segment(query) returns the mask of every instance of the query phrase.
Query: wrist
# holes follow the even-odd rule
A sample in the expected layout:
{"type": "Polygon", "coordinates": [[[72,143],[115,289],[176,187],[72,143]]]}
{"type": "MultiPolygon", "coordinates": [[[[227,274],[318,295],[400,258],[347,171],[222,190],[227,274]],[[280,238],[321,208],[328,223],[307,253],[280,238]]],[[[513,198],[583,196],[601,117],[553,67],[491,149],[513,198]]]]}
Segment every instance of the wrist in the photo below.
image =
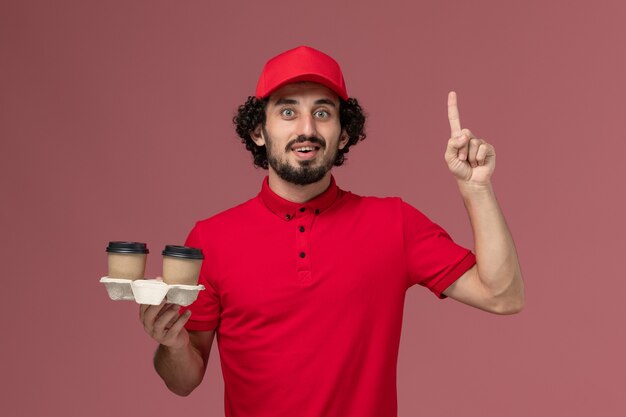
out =
{"type": "Polygon", "coordinates": [[[494,191],[491,184],[487,184],[481,185],[465,183],[458,183],[459,190],[465,206],[469,209],[479,207],[485,207],[485,204],[492,204],[496,199],[494,191]]]}
{"type": "Polygon", "coordinates": [[[159,345],[159,349],[163,351],[166,355],[171,356],[179,356],[187,351],[188,343],[188,342],[180,346],[170,346],[162,344],[159,345]]]}
{"type": "Polygon", "coordinates": [[[491,196],[494,192],[493,187],[491,182],[479,184],[465,181],[461,180],[458,180],[457,183],[459,190],[463,197],[476,197],[491,196]]]}

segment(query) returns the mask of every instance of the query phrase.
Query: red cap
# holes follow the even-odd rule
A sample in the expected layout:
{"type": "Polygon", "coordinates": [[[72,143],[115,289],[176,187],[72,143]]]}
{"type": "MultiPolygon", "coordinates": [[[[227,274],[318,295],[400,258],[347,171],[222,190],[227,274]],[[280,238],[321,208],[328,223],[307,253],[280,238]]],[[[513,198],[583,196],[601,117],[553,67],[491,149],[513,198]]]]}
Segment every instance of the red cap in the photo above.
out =
{"type": "Polygon", "coordinates": [[[256,92],[256,98],[265,98],[277,89],[289,83],[307,81],[319,83],[331,89],[342,99],[347,100],[348,96],[342,73],[338,63],[331,57],[317,50],[307,46],[301,46],[282,53],[269,60],[265,65],[257,85],[256,92]]]}

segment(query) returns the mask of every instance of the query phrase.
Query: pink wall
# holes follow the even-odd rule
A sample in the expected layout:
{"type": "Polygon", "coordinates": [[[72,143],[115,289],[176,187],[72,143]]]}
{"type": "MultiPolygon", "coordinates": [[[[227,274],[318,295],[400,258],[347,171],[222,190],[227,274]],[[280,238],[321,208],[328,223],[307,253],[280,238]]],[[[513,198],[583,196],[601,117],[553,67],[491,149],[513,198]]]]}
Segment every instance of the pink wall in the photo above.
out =
{"type": "Polygon", "coordinates": [[[142,332],[136,304],[109,301],[98,279],[105,274],[105,245],[110,240],[138,240],[150,243],[149,277],[160,273],[160,249],[166,243],[181,243],[195,220],[209,216],[257,194],[264,173],[253,168],[250,157],[235,137],[230,120],[237,105],[252,93],[265,59],[293,46],[308,44],[330,53],[342,63],[350,95],[358,97],[370,115],[368,139],[350,152],[348,164],[334,172],[341,187],[365,195],[400,195],[447,229],[459,243],[472,247],[471,229],[463,204],[442,157],[448,137],[446,94],[450,88],[458,91],[463,124],[496,146],[498,160],[494,181],[497,195],[515,239],[527,288],[527,306],[519,316],[499,317],[447,300],[441,302],[420,287],[408,291],[398,378],[400,416],[524,417],[529,416],[626,416],[624,267],[624,190],[626,146],[623,132],[626,61],[625,2],[469,1],[382,1],[368,6],[363,1],[271,2],[72,1],[4,2],[0,7],[0,139],[3,320],[0,348],[3,416],[223,415],[221,374],[215,348],[204,384],[187,399],[168,393],[150,365],[155,344],[142,332]]]}

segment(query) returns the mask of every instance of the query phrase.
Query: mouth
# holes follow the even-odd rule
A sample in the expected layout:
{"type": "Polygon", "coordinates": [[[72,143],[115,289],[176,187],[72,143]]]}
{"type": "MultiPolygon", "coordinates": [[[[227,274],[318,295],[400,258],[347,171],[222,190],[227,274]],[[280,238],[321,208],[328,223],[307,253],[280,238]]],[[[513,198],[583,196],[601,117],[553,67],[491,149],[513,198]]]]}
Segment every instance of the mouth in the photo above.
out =
{"type": "Polygon", "coordinates": [[[311,143],[298,143],[291,147],[291,151],[295,154],[298,159],[309,160],[315,158],[321,148],[319,145],[311,143]]]}

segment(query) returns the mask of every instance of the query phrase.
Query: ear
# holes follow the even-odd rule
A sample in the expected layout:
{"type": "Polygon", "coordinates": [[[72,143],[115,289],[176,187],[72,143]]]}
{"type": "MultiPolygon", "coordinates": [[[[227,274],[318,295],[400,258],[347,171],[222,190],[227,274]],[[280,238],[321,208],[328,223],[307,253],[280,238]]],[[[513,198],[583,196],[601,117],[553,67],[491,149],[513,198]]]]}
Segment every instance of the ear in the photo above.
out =
{"type": "Polygon", "coordinates": [[[250,136],[257,146],[264,146],[265,144],[265,139],[262,130],[261,125],[258,125],[254,130],[250,132],[250,136]]]}
{"type": "Polygon", "coordinates": [[[349,140],[349,137],[345,130],[342,130],[342,131],[339,142],[339,149],[343,149],[347,144],[349,140]]]}

